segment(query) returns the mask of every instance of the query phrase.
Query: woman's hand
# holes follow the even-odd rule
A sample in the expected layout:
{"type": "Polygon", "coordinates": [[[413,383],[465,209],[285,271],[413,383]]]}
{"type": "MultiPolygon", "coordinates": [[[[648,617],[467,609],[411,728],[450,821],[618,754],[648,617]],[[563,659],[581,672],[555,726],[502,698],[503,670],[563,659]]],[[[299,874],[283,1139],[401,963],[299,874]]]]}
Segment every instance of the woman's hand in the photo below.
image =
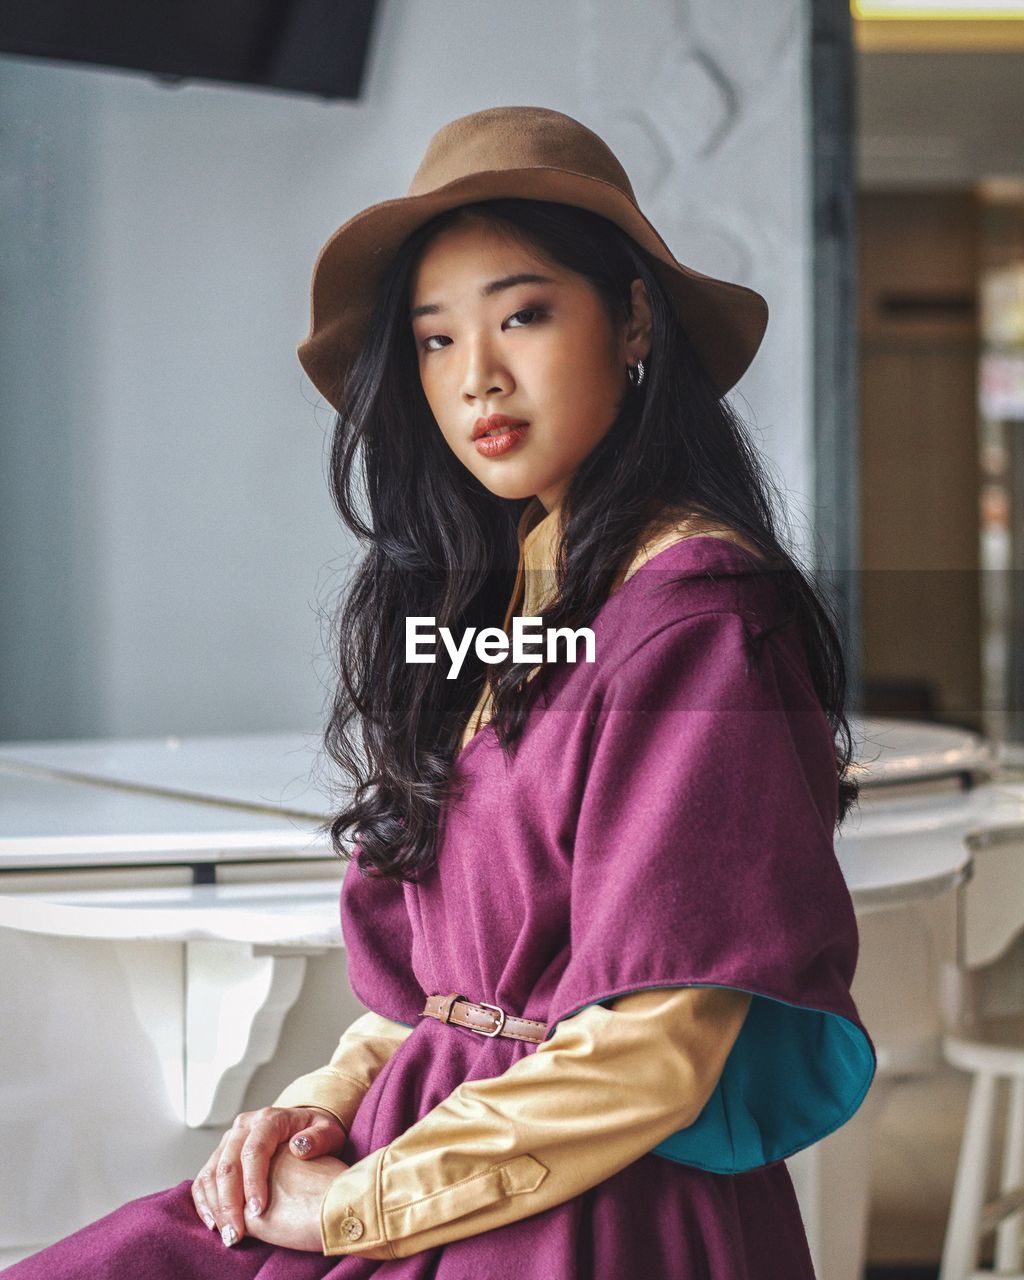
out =
{"type": "MultiPolygon", "coordinates": [[[[294,1164],[339,1153],[348,1138],[344,1128],[333,1114],[311,1107],[285,1108],[268,1107],[238,1116],[192,1184],[192,1196],[198,1214],[210,1229],[219,1229],[225,1245],[234,1245],[249,1230],[252,1235],[259,1235],[255,1227],[268,1205],[268,1171],[280,1147],[289,1142],[294,1164]]],[[[313,1213],[317,1249],[321,1248],[318,1213],[313,1213]]],[[[346,1167],[339,1161],[331,1161],[333,1178],[346,1167]]],[[[289,1174],[288,1188],[294,1184],[294,1177],[289,1174]]],[[[275,1209],[274,1220],[277,1224],[280,1215],[275,1209]]]]}
{"type": "Polygon", "coordinates": [[[251,1236],[272,1245],[320,1253],[324,1251],[320,1223],[320,1205],[329,1185],[349,1167],[340,1160],[327,1156],[302,1158],[294,1155],[290,1147],[281,1147],[271,1160],[269,1201],[265,1212],[256,1218],[246,1212],[246,1227],[251,1236]]]}

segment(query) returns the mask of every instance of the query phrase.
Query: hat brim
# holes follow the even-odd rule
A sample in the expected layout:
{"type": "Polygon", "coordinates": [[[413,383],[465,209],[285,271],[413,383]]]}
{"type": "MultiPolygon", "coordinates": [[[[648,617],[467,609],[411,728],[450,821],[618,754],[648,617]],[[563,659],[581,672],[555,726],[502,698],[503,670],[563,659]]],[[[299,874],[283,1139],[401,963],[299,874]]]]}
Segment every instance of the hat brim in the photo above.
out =
{"type": "Polygon", "coordinates": [[[553,201],[592,210],[618,225],[655,258],[684,328],[722,397],[730,390],[749,367],[761,343],[768,321],[768,304],[762,295],[746,286],[708,276],[678,262],[656,230],[625,193],[608,181],[559,168],[529,168],[478,171],[420,195],[400,197],[376,203],[356,214],[335,231],[319,252],[313,271],[309,335],[297,348],[299,361],[316,388],[336,408],[340,408],[345,377],[365,338],[378,286],[404,240],[421,225],[438,214],[463,204],[509,196],[553,201]]]}

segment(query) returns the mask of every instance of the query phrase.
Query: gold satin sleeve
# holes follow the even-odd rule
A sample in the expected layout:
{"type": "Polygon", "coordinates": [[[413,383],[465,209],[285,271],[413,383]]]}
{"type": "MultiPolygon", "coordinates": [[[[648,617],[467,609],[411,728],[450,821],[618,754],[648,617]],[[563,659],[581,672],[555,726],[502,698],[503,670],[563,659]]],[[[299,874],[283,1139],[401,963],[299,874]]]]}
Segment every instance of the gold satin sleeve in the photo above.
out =
{"type": "Polygon", "coordinates": [[[551,1037],[498,1077],[462,1082],[447,1098],[389,1144],[370,1153],[333,1180],[320,1204],[321,1233],[324,1255],[356,1254],[379,1260],[400,1258],[519,1220],[569,1200],[618,1172],[677,1130],[695,1122],[714,1090],[750,1005],[750,994],[733,988],[695,987],[654,988],[620,997],[609,1006],[591,1005],[560,1022],[551,1037]]]}
{"type": "Polygon", "coordinates": [[[300,1077],[285,1087],[272,1104],[277,1107],[314,1107],[334,1115],[348,1132],[359,1105],[370,1086],[388,1060],[412,1032],[411,1028],[370,1011],[357,1018],[343,1033],[329,1063],[300,1077]]]}

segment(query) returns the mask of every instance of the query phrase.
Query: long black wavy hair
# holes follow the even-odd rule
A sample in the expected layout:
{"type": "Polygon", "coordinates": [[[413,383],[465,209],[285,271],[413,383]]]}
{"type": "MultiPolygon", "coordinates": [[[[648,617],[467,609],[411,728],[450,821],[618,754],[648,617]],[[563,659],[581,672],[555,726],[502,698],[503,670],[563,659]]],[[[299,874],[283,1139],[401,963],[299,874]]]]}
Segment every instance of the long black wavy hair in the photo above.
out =
{"type": "Polygon", "coordinates": [[[526,680],[533,663],[486,664],[470,652],[458,680],[447,680],[446,665],[405,661],[406,616],[430,616],[459,636],[466,627],[499,626],[516,579],[518,521],[527,501],[497,498],[457,460],[444,439],[423,393],[409,311],[411,274],[427,244],[443,227],[477,218],[547,260],[580,274],[596,289],[615,324],[629,316],[631,281],[643,280],[652,312],[653,343],[642,393],[626,394],[610,429],[578,468],[562,498],[564,538],[557,570],[557,597],[543,615],[543,627],[588,627],[651,518],[652,505],[701,513],[733,528],[765,554],[788,598],[789,620],[799,624],[815,688],[834,731],[840,824],[858,795],[858,784],[848,773],[853,747],[845,709],[847,676],[832,603],[783,546],[777,528],[783,507],[762,460],[733,408],[719,396],[704,365],[682,330],[654,259],[615,224],[593,212],[554,202],[503,197],[445,211],[406,239],[377,291],[371,323],[361,352],[349,370],[331,439],[329,477],[332,499],[345,525],[369,546],[331,623],[332,705],[322,740],[327,754],[352,782],[347,803],[322,825],[339,857],[350,858],[343,838],[353,831],[361,873],[414,883],[435,861],[439,812],[453,791],[452,769],[462,733],[486,680],[491,680],[493,729],[508,757],[553,663],[526,680]],[[369,518],[357,509],[360,490],[369,518]]]}

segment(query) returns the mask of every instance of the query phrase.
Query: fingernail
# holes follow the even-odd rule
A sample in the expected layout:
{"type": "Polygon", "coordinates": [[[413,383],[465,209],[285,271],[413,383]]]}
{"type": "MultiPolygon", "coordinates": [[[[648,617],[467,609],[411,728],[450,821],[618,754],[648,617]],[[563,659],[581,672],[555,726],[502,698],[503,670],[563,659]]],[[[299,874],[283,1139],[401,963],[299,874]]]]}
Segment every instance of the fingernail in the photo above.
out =
{"type": "Polygon", "coordinates": [[[221,1237],[224,1245],[229,1247],[234,1245],[238,1239],[238,1234],[233,1225],[227,1224],[221,1230],[221,1237]]]}
{"type": "Polygon", "coordinates": [[[215,1229],[216,1223],[213,1215],[207,1212],[202,1215],[205,1223],[210,1230],[215,1229]]]}
{"type": "Polygon", "coordinates": [[[311,1143],[309,1138],[304,1135],[299,1135],[292,1140],[292,1147],[299,1155],[307,1155],[311,1149],[311,1143]]]}
{"type": "Polygon", "coordinates": [[[254,1216],[259,1216],[262,1211],[262,1207],[260,1201],[257,1197],[253,1196],[248,1199],[247,1206],[249,1213],[254,1216]]]}

